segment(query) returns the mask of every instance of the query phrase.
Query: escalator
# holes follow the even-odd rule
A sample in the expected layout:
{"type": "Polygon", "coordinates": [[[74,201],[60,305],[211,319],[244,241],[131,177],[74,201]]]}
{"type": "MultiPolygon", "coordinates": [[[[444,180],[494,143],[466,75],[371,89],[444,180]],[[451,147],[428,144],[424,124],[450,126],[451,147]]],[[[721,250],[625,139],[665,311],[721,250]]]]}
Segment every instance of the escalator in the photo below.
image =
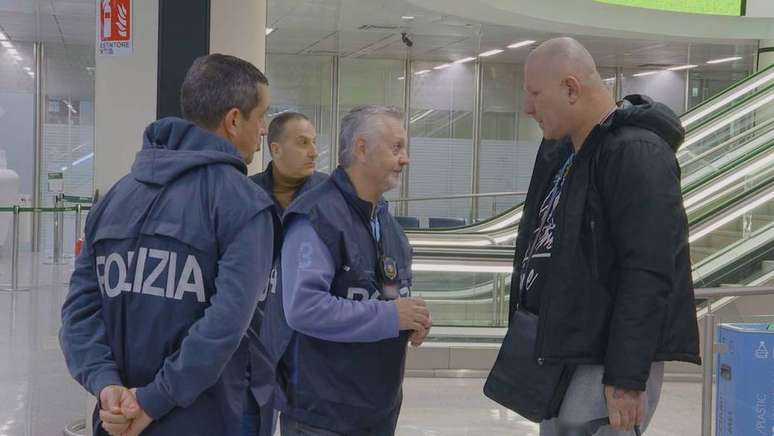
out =
{"type": "MultiPolygon", "coordinates": [[[[771,162],[774,139],[774,79],[774,66],[762,71],[736,84],[717,96],[683,115],[681,120],[687,132],[685,142],[677,154],[683,173],[683,186],[686,202],[702,200],[714,191],[701,191],[703,186],[715,183],[723,177],[737,172],[746,165],[753,165],[757,162],[759,167],[771,162]],[[695,195],[697,200],[690,200],[695,195]]],[[[459,228],[440,230],[411,230],[406,232],[414,247],[434,247],[453,246],[470,247],[512,244],[521,214],[521,204],[483,222],[459,228]]]]}
{"type": "MultiPolygon", "coordinates": [[[[703,139],[690,141],[677,154],[683,168],[684,201],[689,221],[694,280],[696,287],[764,285],[774,283],[774,135],[774,105],[761,103],[774,99],[774,69],[770,68],[744,81],[709,102],[686,114],[682,118],[691,135],[701,135],[703,139]],[[710,110],[718,101],[727,105],[710,110]],[[736,96],[739,90],[749,90],[746,95],[736,96]],[[729,117],[734,118],[737,124],[724,122],[729,117]],[[717,128],[718,123],[725,123],[725,127],[717,128]]],[[[415,293],[427,299],[437,325],[458,326],[501,327],[506,323],[514,236],[521,210],[518,206],[491,220],[461,230],[409,232],[415,252],[415,293]]],[[[774,308],[767,307],[768,313],[774,313],[774,308]]]]}

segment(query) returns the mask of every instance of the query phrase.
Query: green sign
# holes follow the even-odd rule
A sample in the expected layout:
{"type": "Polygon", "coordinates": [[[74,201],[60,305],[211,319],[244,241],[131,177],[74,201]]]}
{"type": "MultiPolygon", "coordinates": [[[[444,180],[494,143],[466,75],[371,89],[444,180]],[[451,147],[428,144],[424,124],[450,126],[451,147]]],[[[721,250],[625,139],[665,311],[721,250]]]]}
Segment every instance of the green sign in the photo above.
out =
{"type": "Polygon", "coordinates": [[[739,16],[743,14],[743,0],[594,0],[598,2],[619,5],[676,12],[719,15],[739,16]]]}
{"type": "Polygon", "coordinates": [[[64,202],[77,203],[85,203],[90,204],[94,200],[90,197],[86,197],[67,195],[63,195],[62,198],[64,202]]]}

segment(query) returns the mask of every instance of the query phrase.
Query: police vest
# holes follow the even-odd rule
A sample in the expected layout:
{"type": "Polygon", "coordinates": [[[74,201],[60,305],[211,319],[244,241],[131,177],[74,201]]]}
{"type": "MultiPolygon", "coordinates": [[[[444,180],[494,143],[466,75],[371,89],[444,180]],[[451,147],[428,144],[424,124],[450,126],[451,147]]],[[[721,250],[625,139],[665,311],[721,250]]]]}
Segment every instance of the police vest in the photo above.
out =
{"type": "MultiPolygon", "coordinates": [[[[347,432],[368,427],[385,419],[400,408],[408,332],[401,332],[398,337],[371,343],[341,343],[322,340],[296,332],[288,332],[281,304],[281,286],[277,286],[268,303],[267,314],[275,318],[273,327],[266,323],[267,334],[276,335],[271,355],[278,360],[278,382],[281,391],[276,404],[278,409],[308,424],[341,432],[347,432]]],[[[301,198],[289,208],[286,218],[289,222],[297,214],[306,217],[329,250],[334,260],[336,272],[329,291],[335,296],[354,300],[373,299],[389,300],[409,296],[412,282],[411,267],[411,249],[401,227],[389,213],[386,202],[380,201],[376,213],[380,224],[381,244],[377,243],[371,231],[369,214],[370,204],[359,199],[345,172],[339,167],[328,180],[301,198]],[[386,278],[380,272],[379,253],[395,261],[386,278]],[[391,282],[391,286],[384,286],[387,279],[391,282]]]]}

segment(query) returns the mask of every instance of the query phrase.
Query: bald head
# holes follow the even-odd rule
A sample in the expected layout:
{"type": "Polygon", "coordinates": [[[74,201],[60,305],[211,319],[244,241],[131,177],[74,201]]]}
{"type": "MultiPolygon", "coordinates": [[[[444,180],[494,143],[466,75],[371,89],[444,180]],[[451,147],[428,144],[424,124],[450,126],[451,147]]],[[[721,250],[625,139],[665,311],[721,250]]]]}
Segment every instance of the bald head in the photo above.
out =
{"type": "Polygon", "coordinates": [[[541,70],[543,74],[560,80],[568,76],[574,76],[583,86],[596,86],[605,87],[597,70],[595,62],[588,50],[575,39],[568,37],[562,37],[546,41],[532,51],[527,60],[527,65],[531,65],[541,70]]]}
{"type": "Polygon", "coordinates": [[[569,135],[578,148],[591,127],[597,123],[602,115],[614,105],[614,101],[596,69],[595,62],[587,50],[576,40],[566,37],[561,37],[544,42],[529,55],[525,68],[524,89],[524,111],[538,122],[546,139],[560,139],[569,135]]]}

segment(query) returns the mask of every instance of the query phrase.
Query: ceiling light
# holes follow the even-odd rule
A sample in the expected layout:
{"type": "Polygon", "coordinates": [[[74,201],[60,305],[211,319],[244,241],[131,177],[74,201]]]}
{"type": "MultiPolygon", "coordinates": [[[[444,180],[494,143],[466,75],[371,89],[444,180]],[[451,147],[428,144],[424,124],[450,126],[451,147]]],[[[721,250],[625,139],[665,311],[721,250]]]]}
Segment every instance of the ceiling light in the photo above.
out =
{"type": "Polygon", "coordinates": [[[35,75],[35,73],[33,72],[27,72],[27,73],[30,77],[34,77],[35,75]]]}
{"type": "Polygon", "coordinates": [[[17,54],[18,55],[12,55],[11,57],[16,61],[21,61],[23,60],[22,57],[17,54]]]}
{"type": "Polygon", "coordinates": [[[526,40],[520,42],[509,45],[506,47],[513,49],[522,47],[530,45],[535,43],[537,41],[531,40],[526,40]]]}
{"type": "Polygon", "coordinates": [[[6,34],[2,32],[0,32],[0,41],[6,41],[8,39],[6,34]]]}
{"type": "Polygon", "coordinates": [[[7,48],[8,53],[12,55],[13,56],[18,56],[18,52],[17,50],[13,48],[9,48],[8,50],[7,48]]]}
{"type": "Polygon", "coordinates": [[[695,68],[699,65],[682,65],[684,66],[672,67],[667,69],[667,70],[672,71],[677,71],[690,69],[695,68]]]}
{"type": "Polygon", "coordinates": [[[7,41],[1,41],[0,43],[3,47],[8,48],[13,48],[13,44],[11,42],[7,41]]]}
{"type": "Polygon", "coordinates": [[[30,70],[31,72],[31,68],[27,66],[23,67],[23,69],[29,72],[30,70]]]}
{"type": "Polygon", "coordinates": [[[505,50],[499,49],[495,49],[493,50],[487,51],[480,54],[479,55],[479,56],[484,57],[486,57],[501,53],[505,50]]]}
{"type": "Polygon", "coordinates": [[[433,67],[433,69],[438,70],[444,69],[449,67],[453,65],[451,63],[447,63],[445,64],[444,64],[433,67]]]}
{"type": "Polygon", "coordinates": [[[733,57],[718,59],[713,60],[705,62],[708,64],[717,64],[721,63],[730,62],[742,59],[741,55],[736,57],[733,57]]]}
{"type": "Polygon", "coordinates": [[[266,28],[265,31],[265,35],[267,36],[272,33],[275,29],[273,28],[266,28]]]}
{"type": "Polygon", "coordinates": [[[425,74],[431,71],[426,69],[424,70],[418,71],[414,73],[416,75],[420,75],[425,74]]]}
{"type": "Polygon", "coordinates": [[[403,80],[406,78],[403,76],[399,76],[401,77],[397,77],[397,80],[403,80]]]}
{"type": "Polygon", "coordinates": [[[633,73],[633,77],[640,77],[654,75],[659,73],[662,71],[647,71],[649,72],[645,72],[634,74],[633,73]]]}
{"type": "Polygon", "coordinates": [[[411,16],[405,15],[407,16],[402,16],[401,19],[406,20],[414,20],[415,18],[415,16],[411,16]]]}
{"type": "Polygon", "coordinates": [[[616,79],[616,77],[612,77],[608,78],[602,80],[606,82],[612,81],[615,81],[616,79]]]}
{"type": "Polygon", "coordinates": [[[475,57],[465,57],[467,58],[460,59],[453,62],[453,63],[458,64],[460,64],[472,61],[476,59],[475,57]]]}

